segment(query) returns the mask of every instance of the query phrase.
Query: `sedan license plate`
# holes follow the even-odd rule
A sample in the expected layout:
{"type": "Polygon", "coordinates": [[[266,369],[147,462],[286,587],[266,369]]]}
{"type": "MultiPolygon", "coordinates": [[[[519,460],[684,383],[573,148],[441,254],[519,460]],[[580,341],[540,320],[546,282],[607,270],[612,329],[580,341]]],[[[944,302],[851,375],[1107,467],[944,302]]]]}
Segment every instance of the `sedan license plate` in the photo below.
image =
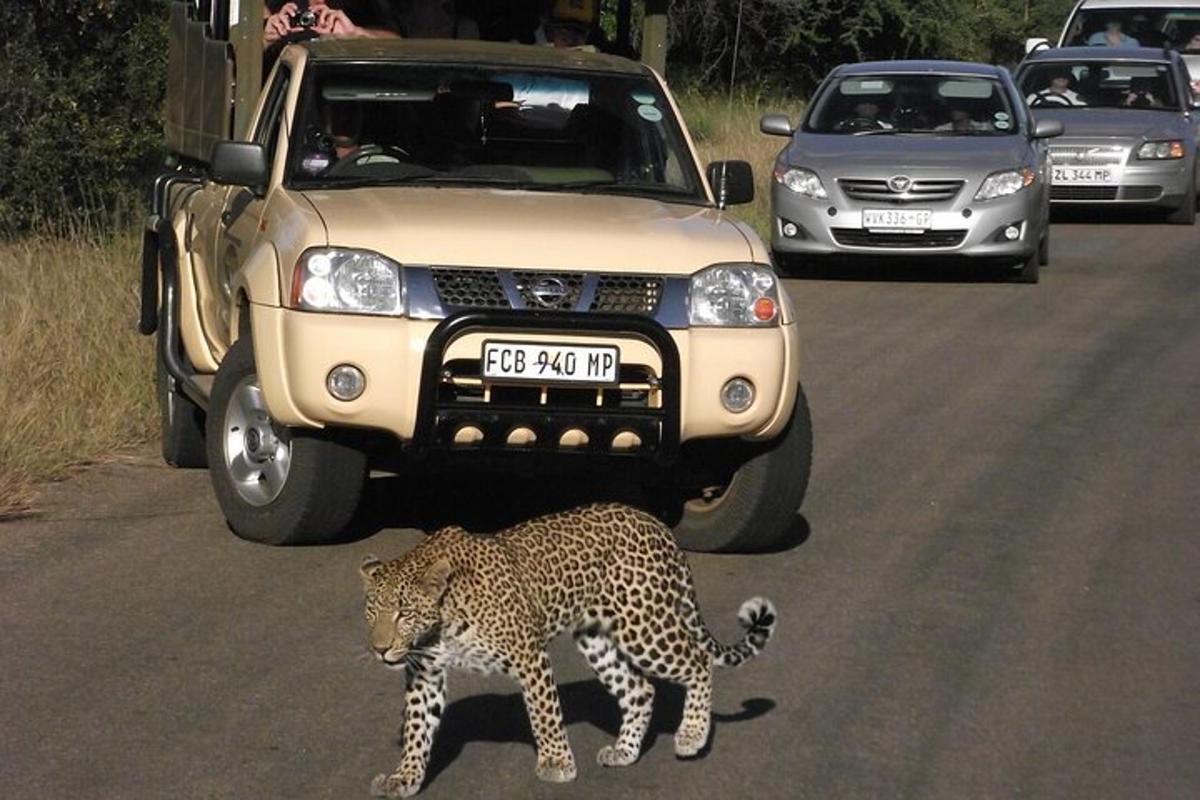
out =
{"type": "Polygon", "coordinates": [[[1052,182],[1056,184],[1085,185],[1094,185],[1113,184],[1119,182],[1112,167],[1082,167],[1052,166],[1052,182]]]}
{"type": "Polygon", "coordinates": [[[920,233],[931,228],[932,211],[928,209],[863,209],[862,214],[862,227],[871,231],[906,232],[920,233]]]}
{"type": "Polygon", "coordinates": [[[593,346],[519,342],[488,341],[483,344],[482,365],[482,377],[487,380],[551,383],[618,384],[620,358],[619,349],[614,346],[593,346]]]}

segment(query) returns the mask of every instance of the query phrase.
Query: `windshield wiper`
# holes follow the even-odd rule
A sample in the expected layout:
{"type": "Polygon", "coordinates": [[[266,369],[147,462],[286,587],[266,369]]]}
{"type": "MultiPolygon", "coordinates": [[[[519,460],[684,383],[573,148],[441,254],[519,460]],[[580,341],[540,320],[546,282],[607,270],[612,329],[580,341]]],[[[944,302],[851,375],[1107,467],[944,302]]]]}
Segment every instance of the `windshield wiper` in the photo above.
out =
{"type": "Polygon", "coordinates": [[[578,192],[586,194],[593,193],[601,194],[610,193],[619,194],[664,195],[676,197],[694,197],[692,192],[684,188],[658,183],[610,181],[602,180],[600,181],[579,181],[539,184],[537,188],[552,191],[565,191],[578,192]]]}
{"type": "Polygon", "coordinates": [[[880,128],[856,132],[850,135],[856,136],[879,135],[892,135],[909,132],[911,131],[903,131],[893,128],[880,128]]]}

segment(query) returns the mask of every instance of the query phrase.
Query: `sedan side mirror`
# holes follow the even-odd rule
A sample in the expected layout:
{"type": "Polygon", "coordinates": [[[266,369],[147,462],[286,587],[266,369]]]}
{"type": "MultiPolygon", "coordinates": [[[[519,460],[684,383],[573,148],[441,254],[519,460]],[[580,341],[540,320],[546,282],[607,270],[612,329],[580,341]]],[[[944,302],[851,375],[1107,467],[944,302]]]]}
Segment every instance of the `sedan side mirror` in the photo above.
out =
{"type": "Polygon", "coordinates": [[[1064,127],[1061,121],[1049,119],[1040,119],[1035,121],[1032,133],[1030,138],[1037,139],[1044,139],[1056,137],[1063,135],[1064,131],[1064,127]]]}
{"type": "Polygon", "coordinates": [[[711,162],[706,169],[708,181],[716,197],[718,208],[724,208],[730,205],[745,204],[753,201],[755,194],[752,168],[748,162],[739,160],[711,162]]]}
{"type": "Polygon", "coordinates": [[[760,128],[761,132],[769,135],[784,136],[790,137],[794,131],[792,127],[788,116],[783,114],[772,113],[763,115],[760,121],[760,128]]]}
{"type": "Polygon", "coordinates": [[[212,180],[218,183],[246,187],[259,192],[266,184],[269,176],[265,149],[262,144],[249,142],[219,141],[214,145],[210,165],[210,173],[212,180]]]}

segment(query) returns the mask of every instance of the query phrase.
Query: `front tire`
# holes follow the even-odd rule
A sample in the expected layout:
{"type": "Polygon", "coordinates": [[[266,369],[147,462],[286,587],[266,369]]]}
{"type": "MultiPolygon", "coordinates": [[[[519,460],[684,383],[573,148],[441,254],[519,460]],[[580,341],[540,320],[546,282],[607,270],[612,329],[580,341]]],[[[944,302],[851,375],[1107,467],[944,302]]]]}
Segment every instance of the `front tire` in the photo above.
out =
{"type": "Polygon", "coordinates": [[[1194,224],[1196,217],[1197,193],[1194,180],[1181,205],[1167,216],[1167,222],[1171,224],[1188,225],[1194,224]]]}
{"type": "Polygon", "coordinates": [[[258,379],[250,336],[244,336],[227,352],[214,381],[207,427],[207,452],[213,489],[231,530],[241,538],[270,545],[320,544],[336,540],[355,514],[366,478],[366,454],[342,442],[327,432],[288,428],[273,421],[266,407],[258,379]]]}
{"type": "Polygon", "coordinates": [[[1035,284],[1039,282],[1039,276],[1041,261],[1040,246],[1017,268],[1013,275],[1013,280],[1018,283],[1031,284],[1035,284]]]}
{"type": "Polygon", "coordinates": [[[812,424],[809,408],[802,387],[798,387],[793,416],[784,432],[772,442],[760,444],[734,440],[700,441],[685,451],[679,482],[670,490],[663,516],[672,526],[679,545],[685,550],[705,552],[752,552],[771,548],[788,536],[807,490],[812,464],[812,424]]]}

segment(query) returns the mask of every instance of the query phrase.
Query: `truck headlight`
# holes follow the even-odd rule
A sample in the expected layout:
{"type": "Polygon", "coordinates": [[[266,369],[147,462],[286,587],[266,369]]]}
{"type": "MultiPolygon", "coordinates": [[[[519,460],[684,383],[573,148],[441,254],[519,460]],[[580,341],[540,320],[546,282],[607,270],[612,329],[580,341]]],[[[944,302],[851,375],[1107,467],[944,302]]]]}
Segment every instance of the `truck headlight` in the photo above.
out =
{"type": "Polygon", "coordinates": [[[975,201],[983,201],[1011,195],[1033,184],[1036,179],[1036,174],[1032,169],[1026,168],[993,172],[985,178],[975,196],[975,201]]]}
{"type": "Polygon", "coordinates": [[[827,194],[819,177],[816,173],[810,170],[801,168],[776,165],[774,172],[774,180],[795,193],[815,199],[825,199],[827,194]]]}
{"type": "Polygon", "coordinates": [[[774,274],[769,267],[757,264],[716,264],[692,275],[688,298],[689,324],[697,326],[757,327],[778,325],[780,315],[778,285],[774,274]]]}
{"type": "Polygon", "coordinates": [[[1159,160],[1180,159],[1184,157],[1185,153],[1183,141],[1178,140],[1169,140],[1165,141],[1153,141],[1142,144],[1137,151],[1137,159],[1142,160],[1159,160]]]}
{"type": "Polygon", "coordinates": [[[291,295],[292,307],[315,311],[402,316],[405,312],[406,298],[401,266],[379,254],[368,251],[333,248],[317,248],[306,251],[301,257],[295,271],[291,295]]]}

